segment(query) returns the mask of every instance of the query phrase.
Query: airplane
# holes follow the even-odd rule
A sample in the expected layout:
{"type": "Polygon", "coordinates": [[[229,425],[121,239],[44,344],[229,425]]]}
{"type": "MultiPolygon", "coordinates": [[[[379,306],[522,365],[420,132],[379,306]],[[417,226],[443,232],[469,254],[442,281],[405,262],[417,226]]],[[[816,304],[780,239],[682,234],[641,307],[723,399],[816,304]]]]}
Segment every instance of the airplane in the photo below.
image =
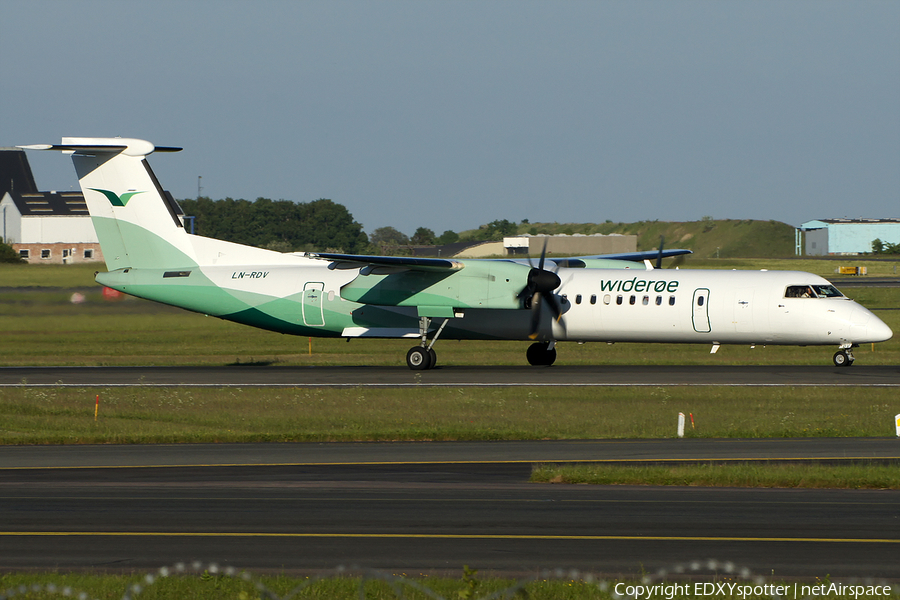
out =
{"type": "Polygon", "coordinates": [[[406,338],[419,340],[405,356],[410,370],[427,370],[438,364],[434,347],[438,339],[533,340],[525,356],[530,365],[553,365],[558,341],[596,342],[711,343],[713,353],[723,344],[772,345],[837,345],[832,364],[849,367],[854,361],[852,349],[860,344],[888,341],[893,331],[873,313],[847,297],[821,276],[798,271],[775,271],[660,269],[662,257],[690,253],[686,250],[660,250],[612,256],[545,259],[546,245],[537,265],[512,259],[454,259],[353,255],[337,253],[283,253],[190,234],[185,230],[176,201],[161,187],[146,158],[154,152],[178,152],[181,148],[156,146],[148,141],[128,138],[69,138],[56,145],[20,146],[24,149],[61,151],[70,154],[109,270],[94,277],[99,284],[131,295],[268,330],[301,336],[344,338],[406,338]]]}

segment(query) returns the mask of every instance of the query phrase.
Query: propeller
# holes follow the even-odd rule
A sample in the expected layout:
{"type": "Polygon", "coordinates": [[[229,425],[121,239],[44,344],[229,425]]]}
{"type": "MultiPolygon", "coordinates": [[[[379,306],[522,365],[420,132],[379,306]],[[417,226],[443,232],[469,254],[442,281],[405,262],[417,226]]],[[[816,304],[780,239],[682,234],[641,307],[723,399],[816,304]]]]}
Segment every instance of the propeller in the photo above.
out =
{"type": "Polygon", "coordinates": [[[664,242],[664,236],[661,235],[658,250],[658,254],[656,262],[656,269],[661,269],[662,267],[663,252],[664,242]]]}
{"type": "Polygon", "coordinates": [[[527,309],[530,305],[531,313],[531,324],[529,336],[532,340],[536,337],[540,322],[541,302],[542,298],[546,302],[555,318],[559,319],[561,312],[559,304],[552,292],[562,283],[557,274],[544,268],[547,245],[547,239],[545,238],[539,262],[537,267],[532,266],[527,276],[526,285],[518,295],[527,309]]]}

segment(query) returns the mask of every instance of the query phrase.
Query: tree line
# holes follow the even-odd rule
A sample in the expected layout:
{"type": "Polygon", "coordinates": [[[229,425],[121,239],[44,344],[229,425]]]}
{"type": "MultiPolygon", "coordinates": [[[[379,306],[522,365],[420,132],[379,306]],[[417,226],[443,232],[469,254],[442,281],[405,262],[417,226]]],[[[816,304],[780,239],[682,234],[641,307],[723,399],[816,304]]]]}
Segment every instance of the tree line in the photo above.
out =
{"type": "MultiPolygon", "coordinates": [[[[194,231],[199,235],[283,252],[300,251],[326,251],[352,253],[363,253],[369,249],[369,238],[345,207],[328,199],[320,199],[307,203],[259,198],[253,202],[242,199],[212,200],[206,197],[178,201],[186,216],[194,219],[194,231]]],[[[190,231],[190,222],[185,224],[190,231]]]]}
{"type": "Polygon", "coordinates": [[[198,235],[284,252],[299,251],[327,251],[360,254],[370,253],[401,254],[408,252],[411,246],[445,245],[463,241],[490,241],[517,234],[518,224],[507,220],[496,220],[463,235],[448,229],[439,235],[429,228],[419,226],[411,237],[390,226],[375,229],[369,237],[344,206],[329,199],[321,199],[306,203],[260,198],[254,201],[228,198],[221,200],[201,198],[178,200],[186,216],[186,226],[190,231],[192,218],[194,231],[198,235]]]}
{"type": "Polygon", "coordinates": [[[872,241],[872,253],[878,255],[883,254],[900,255],[900,243],[893,243],[880,240],[880,238],[877,238],[872,241]]]}

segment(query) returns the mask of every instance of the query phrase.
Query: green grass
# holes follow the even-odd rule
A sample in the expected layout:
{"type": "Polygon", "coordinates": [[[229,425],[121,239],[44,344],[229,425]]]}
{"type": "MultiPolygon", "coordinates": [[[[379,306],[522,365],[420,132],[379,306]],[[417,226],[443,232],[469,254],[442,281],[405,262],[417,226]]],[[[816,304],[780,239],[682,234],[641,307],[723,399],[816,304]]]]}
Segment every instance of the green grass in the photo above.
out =
{"type": "Polygon", "coordinates": [[[421,388],[388,389],[359,387],[350,389],[308,388],[38,388],[0,388],[0,444],[170,443],[395,440],[517,440],[675,437],[678,412],[693,413],[696,428],[685,433],[689,437],[720,438],[894,436],[893,415],[897,413],[896,390],[847,388],[833,394],[828,388],[653,387],[649,388],[421,388]],[[100,394],[99,420],[93,421],[95,395],[100,394]]]}
{"type": "Polygon", "coordinates": [[[629,466],[594,464],[561,465],[551,464],[535,465],[531,478],[532,482],[549,483],[620,485],[669,485],[692,486],[749,487],[884,489],[900,489],[900,469],[895,465],[856,464],[842,465],[765,463],[745,463],[735,464],[705,463],[698,464],[667,466],[629,466]]]}
{"type": "MultiPolygon", "coordinates": [[[[132,596],[144,600],[252,600],[278,597],[299,600],[352,600],[356,598],[375,600],[414,600],[435,599],[458,600],[468,598],[528,598],[536,600],[572,600],[609,599],[616,586],[643,584],[647,586],[663,583],[679,582],[683,589],[694,590],[693,581],[734,583],[745,588],[762,585],[760,580],[736,577],[719,564],[716,572],[699,571],[706,576],[687,575],[661,579],[650,576],[641,581],[630,578],[596,576],[579,573],[561,573],[518,580],[473,572],[458,578],[425,574],[385,573],[370,572],[367,576],[332,576],[317,578],[298,576],[250,576],[244,572],[233,577],[208,573],[161,577],[148,584],[143,575],[97,575],[74,573],[11,573],[0,575],[0,589],[18,590],[20,586],[36,590],[10,596],[24,600],[49,600],[64,597],[77,597],[80,592],[93,599],[119,599],[136,583],[142,590],[132,596]],[[71,590],[66,596],[62,592],[63,588],[71,590]],[[258,583],[268,595],[257,589],[258,583]],[[49,585],[54,591],[46,591],[49,585]]],[[[805,578],[789,582],[764,579],[766,584],[784,586],[790,596],[796,583],[799,598],[812,597],[808,587],[831,585],[831,578],[824,573],[822,578],[805,578]]],[[[858,596],[887,599],[897,597],[900,587],[877,580],[863,583],[849,581],[845,585],[889,586],[889,593],[867,596],[863,592],[858,596]]],[[[671,596],[658,589],[655,598],[702,599],[710,596],[677,593],[671,596]]],[[[749,590],[726,597],[761,600],[771,596],[754,594],[749,590]]],[[[815,594],[816,598],[849,598],[849,595],[815,594]]]]}
{"type": "Polygon", "coordinates": [[[358,576],[346,577],[335,576],[315,579],[301,576],[258,576],[244,580],[239,576],[231,577],[206,573],[199,575],[173,576],[157,579],[149,586],[141,575],[105,575],[42,573],[34,574],[11,573],[0,576],[0,590],[39,586],[42,591],[14,596],[23,600],[46,600],[64,597],[60,590],[70,587],[75,598],[80,591],[95,599],[119,599],[133,584],[141,585],[142,591],[134,597],[143,600],[252,600],[278,597],[299,600],[313,599],[334,600],[364,598],[372,600],[419,600],[441,598],[456,600],[463,598],[483,598],[508,589],[514,591],[523,586],[526,594],[519,596],[540,600],[576,600],[594,598],[610,598],[596,586],[580,580],[556,579],[531,581],[520,586],[516,580],[496,577],[470,578],[435,577],[423,574],[406,576],[402,573],[371,575],[365,580],[358,576]],[[256,584],[262,585],[266,591],[276,595],[264,595],[256,589],[256,584]],[[459,595],[473,585],[475,593],[471,596],[459,595]],[[55,586],[55,592],[47,592],[47,585],[55,586]]]}
{"type": "MultiPolygon", "coordinates": [[[[305,338],[264,331],[130,297],[114,302],[103,301],[99,287],[83,292],[85,303],[71,304],[72,290],[0,289],[0,366],[25,365],[212,365],[253,362],[263,362],[284,365],[405,365],[405,353],[412,344],[409,340],[313,339],[305,338]]],[[[643,344],[564,343],[559,343],[558,365],[650,364],[757,365],[776,364],[829,365],[834,347],[770,347],[725,346],[712,356],[707,345],[643,344]]],[[[524,365],[527,342],[504,341],[492,342],[440,340],[436,346],[440,365],[524,365]]],[[[900,334],[890,340],[873,346],[869,344],[855,350],[859,365],[900,365],[900,334]]],[[[872,309],[900,307],[900,288],[851,288],[847,293],[872,309]]],[[[876,312],[895,332],[900,332],[900,310],[885,310],[876,312]]]]}
{"type": "Polygon", "coordinates": [[[97,286],[94,280],[94,273],[98,271],[105,272],[106,268],[103,262],[95,263],[82,263],[71,265],[62,265],[40,264],[36,265],[22,264],[0,264],[0,288],[7,287],[49,287],[76,288],[97,286]]]}

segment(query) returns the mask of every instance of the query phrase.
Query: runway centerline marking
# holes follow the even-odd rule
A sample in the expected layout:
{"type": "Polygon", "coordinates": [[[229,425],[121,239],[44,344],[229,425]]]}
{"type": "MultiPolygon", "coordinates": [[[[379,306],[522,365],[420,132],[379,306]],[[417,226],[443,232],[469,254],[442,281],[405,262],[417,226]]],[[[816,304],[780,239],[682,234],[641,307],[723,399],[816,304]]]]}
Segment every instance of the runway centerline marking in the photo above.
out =
{"type": "Polygon", "coordinates": [[[288,539],[311,538],[354,539],[417,539],[500,540],[551,540],[574,541],[680,541],[755,542],[851,543],[900,544],[900,539],[830,538],[750,537],[712,536],[632,536],[610,535],[541,535],[519,534],[427,534],[375,533],[371,534],[357,533],[276,533],[254,532],[130,532],[118,531],[108,532],[80,531],[44,532],[22,531],[0,532],[0,537],[180,537],[219,538],[231,537],[244,538],[283,538],[288,539]]]}

